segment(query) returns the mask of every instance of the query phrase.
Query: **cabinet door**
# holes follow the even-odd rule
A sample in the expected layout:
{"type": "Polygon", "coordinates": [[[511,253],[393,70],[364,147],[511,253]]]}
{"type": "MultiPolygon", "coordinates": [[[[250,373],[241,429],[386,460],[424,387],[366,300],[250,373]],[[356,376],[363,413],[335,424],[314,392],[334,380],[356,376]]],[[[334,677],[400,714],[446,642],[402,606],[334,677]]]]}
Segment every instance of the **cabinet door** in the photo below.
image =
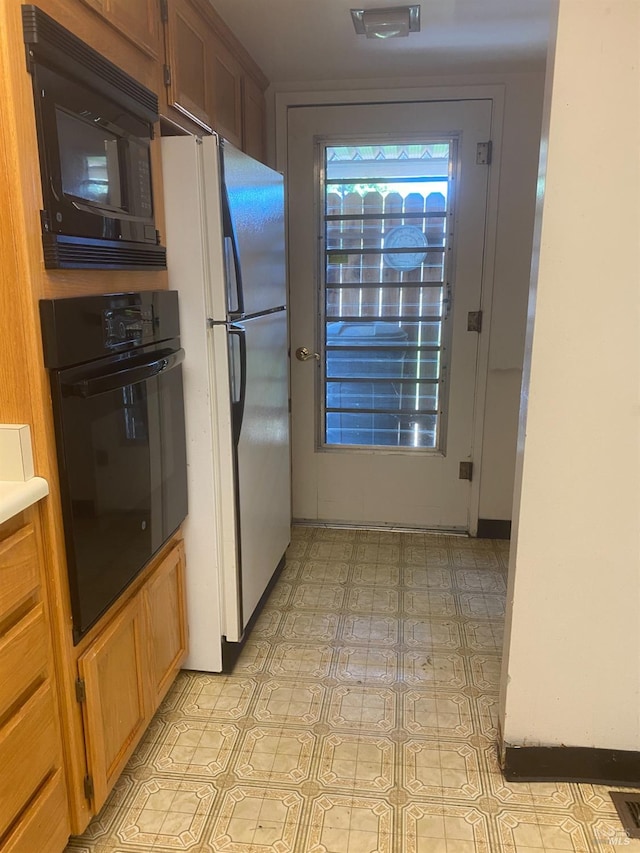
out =
{"type": "Polygon", "coordinates": [[[242,105],[243,117],[243,150],[248,154],[258,160],[264,162],[265,158],[265,104],[263,91],[249,76],[245,76],[243,80],[242,105]]]}
{"type": "Polygon", "coordinates": [[[85,684],[84,716],[89,772],[94,784],[94,810],[98,811],[144,730],[151,715],[148,704],[145,675],[144,621],[140,597],[136,596],[114,619],[99,637],[78,660],[79,673],[85,684]]]}
{"type": "Polygon", "coordinates": [[[168,53],[167,62],[170,70],[168,88],[168,104],[209,130],[213,127],[213,90],[211,76],[211,45],[215,37],[212,28],[188,0],[173,0],[168,5],[167,38],[168,53]]]}
{"type": "Polygon", "coordinates": [[[158,706],[174,679],[187,652],[187,639],[184,585],[184,552],[181,543],[171,551],[156,570],[145,591],[145,601],[147,625],[150,688],[152,705],[154,709],[158,706]]]}
{"type": "Polygon", "coordinates": [[[214,128],[222,136],[238,147],[242,147],[242,83],[243,73],[241,65],[224,45],[218,40],[213,46],[212,62],[213,66],[214,112],[214,128]]]}
{"type": "Polygon", "coordinates": [[[158,58],[160,51],[160,18],[158,0],[136,0],[132,4],[131,0],[82,0],[85,4],[93,9],[110,24],[143,51],[154,58],[158,58]]]}

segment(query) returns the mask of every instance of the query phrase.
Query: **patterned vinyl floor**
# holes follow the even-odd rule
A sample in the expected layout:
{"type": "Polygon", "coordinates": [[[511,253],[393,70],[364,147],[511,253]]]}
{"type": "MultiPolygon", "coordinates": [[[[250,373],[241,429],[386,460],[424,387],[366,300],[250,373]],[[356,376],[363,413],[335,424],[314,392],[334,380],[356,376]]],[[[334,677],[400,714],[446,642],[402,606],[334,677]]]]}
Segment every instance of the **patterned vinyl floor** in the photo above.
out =
{"type": "Polygon", "coordinates": [[[108,800],[83,836],[71,839],[66,853],[272,853],[557,853],[596,853],[640,850],[640,842],[627,839],[605,788],[591,785],[505,783],[496,760],[496,721],[509,543],[433,535],[295,527],[286,566],[231,676],[182,672],[108,800]]]}

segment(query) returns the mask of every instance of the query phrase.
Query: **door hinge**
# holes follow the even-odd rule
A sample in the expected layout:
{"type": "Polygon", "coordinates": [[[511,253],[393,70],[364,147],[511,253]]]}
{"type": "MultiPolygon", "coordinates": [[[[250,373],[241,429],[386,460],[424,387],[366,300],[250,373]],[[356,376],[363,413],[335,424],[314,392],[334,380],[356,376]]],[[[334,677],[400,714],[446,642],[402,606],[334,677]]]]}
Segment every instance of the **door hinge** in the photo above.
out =
{"type": "Polygon", "coordinates": [[[459,479],[464,480],[472,481],[473,463],[469,461],[464,462],[459,462],[459,479]]]}
{"type": "Polygon", "coordinates": [[[490,165],[492,161],[492,144],[491,140],[486,142],[477,143],[476,158],[476,165],[490,165]]]}
{"type": "Polygon", "coordinates": [[[88,775],[84,777],[84,792],[86,799],[91,801],[94,796],[94,785],[92,777],[88,775]]]}
{"type": "Polygon", "coordinates": [[[292,403],[291,398],[289,398],[288,403],[288,411],[290,415],[292,411],[292,403]]]}
{"type": "Polygon", "coordinates": [[[161,22],[165,23],[168,22],[168,0],[159,0],[160,10],[161,22]]]}
{"type": "Polygon", "coordinates": [[[86,687],[85,682],[82,678],[77,678],[75,683],[75,687],[76,699],[78,703],[82,703],[86,701],[86,687]]]}
{"type": "Polygon", "coordinates": [[[478,333],[482,331],[482,311],[473,311],[468,313],[467,331],[474,332],[478,332],[478,333]]]}
{"type": "Polygon", "coordinates": [[[163,80],[165,86],[170,86],[172,79],[171,67],[166,64],[163,67],[163,80]]]}

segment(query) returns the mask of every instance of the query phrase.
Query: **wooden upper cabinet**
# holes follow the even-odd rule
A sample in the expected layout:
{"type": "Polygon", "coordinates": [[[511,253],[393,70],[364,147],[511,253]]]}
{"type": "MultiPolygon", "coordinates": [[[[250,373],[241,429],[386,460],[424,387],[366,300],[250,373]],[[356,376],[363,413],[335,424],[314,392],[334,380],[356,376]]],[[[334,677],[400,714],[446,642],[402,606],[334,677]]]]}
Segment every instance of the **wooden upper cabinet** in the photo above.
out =
{"type": "Polygon", "coordinates": [[[166,55],[165,84],[167,88],[167,117],[192,132],[198,126],[206,131],[214,130],[233,144],[260,160],[264,159],[264,91],[268,82],[256,64],[221,19],[207,0],[166,0],[166,55]],[[171,114],[176,109],[181,115],[171,114]],[[191,120],[185,123],[181,116],[191,120]]]}
{"type": "Polygon", "coordinates": [[[165,82],[168,88],[168,105],[199,124],[206,130],[211,130],[213,126],[214,100],[211,73],[211,46],[215,37],[214,32],[190,0],[172,0],[167,7],[167,57],[165,82]]]}
{"type": "Polygon", "coordinates": [[[113,0],[81,0],[84,4],[90,7],[131,42],[154,59],[159,59],[162,53],[161,36],[162,32],[159,0],[113,0]]]}
{"type": "Polygon", "coordinates": [[[243,122],[242,145],[244,151],[257,160],[264,161],[265,157],[265,102],[263,90],[256,84],[252,78],[245,76],[243,80],[243,95],[242,99],[243,113],[243,122]]]}
{"type": "Polygon", "coordinates": [[[218,39],[213,46],[212,58],[213,66],[212,70],[214,94],[214,127],[219,134],[238,147],[242,147],[242,89],[243,73],[242,66],[218,39]]]}

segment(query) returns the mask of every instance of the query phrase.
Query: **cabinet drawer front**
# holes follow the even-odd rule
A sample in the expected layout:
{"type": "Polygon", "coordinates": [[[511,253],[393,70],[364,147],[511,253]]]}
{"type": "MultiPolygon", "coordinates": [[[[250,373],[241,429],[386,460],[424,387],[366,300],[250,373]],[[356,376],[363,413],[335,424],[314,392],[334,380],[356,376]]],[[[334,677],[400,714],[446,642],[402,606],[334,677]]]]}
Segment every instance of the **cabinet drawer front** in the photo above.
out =
{"type": "Polygon", "coordinates": [[[65,785],[62,771],[58,771],[49,781],[21,817],[16,827],[6,840],[2,848],[2,853],[26,853],[26,851],[38,851],[38,853],[60,853],[64,848],[70,833],[65,785]]]}
{"type": "Polygon", "coordinates": [[[0,621],[6,618],[24,601],[34,594],[39,587],[38,558],[35,533],[33,525],[29,524],[18,531],[0,543],[0,621]]]}
{"type": "Polygon", "coordinates": [[[47,637],[43,606],[39,604],[6,633],[0,636],[0,718],[2,718],[9,708],[38,680],[44,680],[48,655],[46,637],[47,637]]]}
{"type": "Polygon", "coordinates": [[[53,769],[57,758],[57,745],[53,703],[50,684],[44,683],[36,692],[0,730],[0,809],[0,837],[6,831],[53,769]]]}

